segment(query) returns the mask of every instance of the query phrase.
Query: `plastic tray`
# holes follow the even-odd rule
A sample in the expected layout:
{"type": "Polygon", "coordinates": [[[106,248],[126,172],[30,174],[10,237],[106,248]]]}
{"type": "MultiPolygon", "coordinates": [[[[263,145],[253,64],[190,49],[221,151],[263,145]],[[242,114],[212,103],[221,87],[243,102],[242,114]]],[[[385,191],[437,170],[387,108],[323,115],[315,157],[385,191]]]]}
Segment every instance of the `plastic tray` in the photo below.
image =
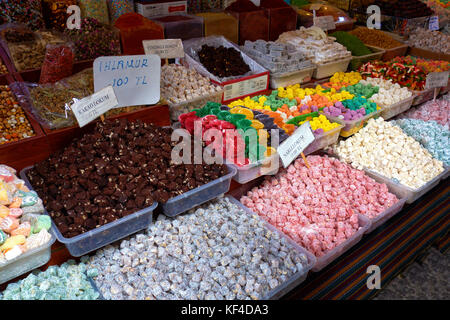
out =
{"type": "Polygon", "coordinates": [[[403,45],[389,49],[384,49],[385,51],[381,59],[384,61],[388,61],[398,56],[405,56],[408,49],[408,45],[405,44],[403,45]]]}
{"type": "Polygon", "coordinates": [[[191,190],[176,197],[169,199],[166,203],[161,205],[163,212],[166,216],[174,217],[221,195],[229,191],[232,177],[236,174],[236,170],[233,166],[227,165],[229,173],[217,179],[206,184],[191,190]]]}
{"type": "Polygon", "coordinates": [[[399,199],[399,201],[392,206],[388,208],[383,212],[381,213],[376,217],[372,219],[371,219],[367,217],[371,221],[371,225],[365,233],[366,234],[370,233],[395,215],[399,212],[401,211],[405,204],[407,199],[405,198],[400,198],[400,196],[395,193],[395,190],[391,190],[390,186],[388,188],[390,192],[391,193],[396,194],[396,195],[399,199]]]}
{"type": "Polygon", "coordinates": [[[382,106],[381,104],[382,110],[380,116],[385,120],[387,120],[397,115],[406,111],[410,108],[415,97],[414,93],[412,96],[408,98],[389,106],[382,106]]]}
{"type": "Polygon", "coordinates": [[[322,134],[322,135],[317,136],[313,142],[303,151],[304,155],[307,155],[324,148],[335,143],[338,139],[340,134],[341,129],[344,127],[341,123],[340,126],[322,134]]]}
{"type": "Polygon", "coordinates": [[[373,53],[361,56],[352,56],[350,67],[351,70],[356,70],[363,64],[369,61],[382,59],[381,58],[385,52],[385,50],[384,49],[368,45],[365,46],[373,53]]]}
{"type": "Polygon", "coordinates": [[[274,157],[267,158],[256,163],[246,165],[241,167],[234,164],[229,164],[236,169],[236,174],[233,178],[233,180],[241,184],[245,184],[260,177],[264,175],[273,175],[277,173],[280,166],[280,161],[278,152],[272,156],[274,157]],[[272,160],[278,161],[279,165],[272,169],[273,163],[272,165],[272,160]],[[276,156],[279,159],[275,159],[276,156]]]}
{"type": "Polygon", "coordinates": [[[389,189],[399,197],[406,198],[406,203],[410,204],[419,198],[437,185],[448,174],[448,170],[445,170],[440,174],[430,181],[425,184],[421,187],[417,189],[413,189],[400,183],[395,182],[389,178],[370,170],[371,169],[363,168],[367,175],[371,177],[375,180],[380,183],[385,183],[389,189]]]}
{"type": "Polygon", "coordinates": [[[372,118],[378,118],[383,109],[381,107],[381,109],[364,116],[363,118],[356,120],[344,120],[337,117],[334,117],[327,115],[321,111],[320,113],[325,115],[330,121],[336,122],[341,124],[344,125],[344,126],[340,132],[340,136],[344,137],[348,137],[354,134],[364,127],[368,120],[372,118]]]}
{"type": "Polygon", "coordinates": [[[445,169],[444,174],[442,178],[442,180],[444,180],[449,176],[450,172],[450,167],[446,166],[445,165],[445,169]]]}
{"type": "MultiPolygon", "coordinates": [[[[420,91],[411,91],[415,94],[415,98],[412,103],[412,106],[416,106],[423,103],[433,99],[434,95],[434,88],[430,88],[432,89],[428,89],[420,91]]],[[[439,92],[439,88],[437,88],[438,90],[438,94],[439,92]]]]}
{"type": "Polygon", "coordinates": [[[56,241],[56,237],[53,231],[54,230],[50,230],[51,237],[48,242],[41,246],[28,251],[21,255],[9,261],[4,264],[0,264],[0,284],[4,283],[19,276],[44,265],[50,260],[51,254],[51,246],[56,241]]]}
{"type": "Polygon", "coordinates": [[[299,83],[302,84],[310,81],[313,73],[316,67],[310,67],[312,68],[307,68],[300,70],[295,71],[281,74],[270,74],[270,88],[274,89],[278,89],[280,87],[285,87],[299,83]]]}
{"type": "Polygon", "coordinates": [[[324,255],[320,257],[316,257],[316,263],[312,269],[313,272],[317,272],[320,271],[352,247],[361,240],[363,235],[367,232],[371,225],[370,219],[360,214],[358,216],[359,228],[352,236],[342,243],[336,247],[329,251],[324,255]]]}
{"type": "Polygon", "coordinates": [[[317,79],[321,79],[329,77],[333,75],[334,73],[339,72],[345,72],[347,69],[349,64],[352,59],[351,57],[343,59],[337,61],[323,64],[320,64],[316,65],[316,69],[315,69],[313,74],[313,78],[317,79]]]}
{"type": "Polygon", "coordinates": [[[178,117],[182,114],[187,113],[198,107],[203,107],[208,101],[221,103],[223,94],[224,92],[223,88],[219,91],[203,96],[198,97],[193,99],[178,103],[168,103],[170,114],[171,120],[178,121],[178,117]]]}
{"type": "MultiPolygon", "coordinates": [[[[305,254],[308,259],[308,265],[300,272],[295,273],[287,280],[274,289],[267,293],[263,300],[272,300],[280,298],[292,290],[304,281],[312,267],[316,264],[316,257],[304,248],[300,246],[294,241],[281,232],[273,226],[266,222],[265,221],[265,226],[270,230],[279,234],[286,239],[288,243],[292,245],[296,251],[300,254],[305,254]]],[[[235,198],[231,196],[228,196],[229,200],[236,205],[244,210],[248,214],[254,216],[254,215],[259,216],[241,203],[235,198]]]]}
{"type": "MultiPolygon", "coordinates": [[[[97,228],[71,238],[67,238],[62,235],[52,220],[52,229],[56,236],[57,240],[65,245],[72,256],[77,257],[84,255],[137,232],[146,228],[152,223],[153,211],[157,206],[156,202],[151,205],[151,206],[97,228]]],[[[25,182],[28,187],[32,190],[32,186],[26,174],[33,166],[25,168],[20,172],[20,176],[25,182]]],[[[48,213],[45,209],[44,213],[48,215],[48,213]]]]}

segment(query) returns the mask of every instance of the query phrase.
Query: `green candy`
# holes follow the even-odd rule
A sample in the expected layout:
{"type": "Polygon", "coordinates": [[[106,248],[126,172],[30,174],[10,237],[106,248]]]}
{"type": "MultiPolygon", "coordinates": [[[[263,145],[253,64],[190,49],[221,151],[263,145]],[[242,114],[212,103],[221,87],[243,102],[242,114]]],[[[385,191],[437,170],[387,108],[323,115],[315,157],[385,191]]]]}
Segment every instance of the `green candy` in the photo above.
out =
{"type": "Polygon", "coordinates": [[[5,242],[8,237],[1,229],[0,231],[0,245],[1,245],[5,242]]]}
{"type": "Polygon", "coordinates": [[[252,122],[251,120],[246,119],[242,119],[237,122],[237,128],[243,129],[244,131],[249,127],[251,126],[252,122]]]}
{"type": "Polygon", "coordinates": [[[36,192],[34,191],[25,192],[21,190],[20,189],[17,193],[17,196],[22,199],[22,203],[21,207],[27,207],[35,205],[38,201],[39,198],[36,192]]]}
{"type": "Polygon", "coordinates": [[[33,227],[32,233],[38,233],[42,230],[44,229],[48,231],[51,227],[51,220],[49,216],[45,215],[42,215],[38,217],[37,221],[33,227]]]}
{"type": "Polygon", "coordinates": [[[216,113],[218,119],[221,120],[226,120],[226,117],[231,113],[228,111],[222,110],[224,111],[220,111],[217,115],[216,113]]]}

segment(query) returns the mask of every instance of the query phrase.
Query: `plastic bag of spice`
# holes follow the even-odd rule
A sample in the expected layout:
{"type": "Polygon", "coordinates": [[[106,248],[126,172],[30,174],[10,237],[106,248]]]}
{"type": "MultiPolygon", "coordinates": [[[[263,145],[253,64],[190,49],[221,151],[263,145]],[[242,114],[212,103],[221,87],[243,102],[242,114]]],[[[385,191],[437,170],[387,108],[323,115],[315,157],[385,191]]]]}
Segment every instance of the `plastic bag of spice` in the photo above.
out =
{"type": "Polygon", "coordinates": [[[134,12],[134,1],[132,0],[108,0],[108,5],[110,16],[111,23],[115,23],[116,20],[122,15],[126,13],[134,12]]]}
{"type": "Polygon", "coordinates": [[[109,17],[108,8],[106,0],[94,0],[96,1],[88,0],[80,0],[78,1],[81,11],[82,18],[83,17],[90,17],[96,19],[100,22],[104,24],[109,24],[109,17]]]}
{"type": "Polygon", "coordinates": [[[115,28],[108,25],[105,25],[93,18],[86,17],[81,20],[81,29],[71,29],[73,30],[66,29],[64,32],[68,39],[73,42],[76,49],[75,56],[77,61],[95,59],[100,56],[113,56],[121,54],[120,39],[120,32],[115,28]]]}
{"type": "Polygon", "coordinates": [[[67,77],[72,76],[74,57],[74,51],[71,44],[59,44],[55,45],[51,44],[52,45],[47,45],[46,50],[45,58],[42,66],[41,71],[39,83],[53,83],[67,77]]]}
{"type": "Polygon", "coordinates": [[[2,0],[0,3],[0,21],[3,17],[4,22],[11,22],[22,23],[26,25],[33,30],[40,29],[44,27],[44,21],[43,17],[42,12],[41,0],[2,0]]]}
{"type": "Polygon", "coordinates": [[[16,82],[10,85],[15,92],[21,92],[17,96],[19,102],[24,109],[28,110],[39,123],[46,128],[51,129],[58,129],[70,126],[75,125],[76,121],[72,111],[68,108],[73,102],[73,98],[81,99],[94,93],[93,78],[92,68],[53,83],[41,84],[34,83],[16,82]]]}

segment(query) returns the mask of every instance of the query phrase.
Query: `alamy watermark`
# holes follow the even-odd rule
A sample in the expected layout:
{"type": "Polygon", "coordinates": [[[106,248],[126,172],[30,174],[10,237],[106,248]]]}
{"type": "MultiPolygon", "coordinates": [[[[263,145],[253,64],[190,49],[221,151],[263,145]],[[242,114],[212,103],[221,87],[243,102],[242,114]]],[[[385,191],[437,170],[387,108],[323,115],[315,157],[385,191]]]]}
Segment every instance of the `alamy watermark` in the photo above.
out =
{"type": "Polygon", "coordinates": [[[381,289],[381,271],[379,266],[375,265],[370,265],[367,269],[366,273],[370,275],[367,280],[366,282],[367,288],[371,290],[376,289],[381,289]]]}
{"type": "Polygon", "coordinates": [[[381,29],[381,10],[379,6],[377,5],[371,5],[367,7],[367,9],[366,13],[370,15],[367,20],[366,24],[368,29],[381,29]]]}
{"type": "Polygon", "coordinates": [[[77,5],[70,5],[67,9],[66,13],[71,15],[68,17],[66,25],[69,30],[78,29],[82,28],[81,27],[81,11],[79,6],[77,5]]]}

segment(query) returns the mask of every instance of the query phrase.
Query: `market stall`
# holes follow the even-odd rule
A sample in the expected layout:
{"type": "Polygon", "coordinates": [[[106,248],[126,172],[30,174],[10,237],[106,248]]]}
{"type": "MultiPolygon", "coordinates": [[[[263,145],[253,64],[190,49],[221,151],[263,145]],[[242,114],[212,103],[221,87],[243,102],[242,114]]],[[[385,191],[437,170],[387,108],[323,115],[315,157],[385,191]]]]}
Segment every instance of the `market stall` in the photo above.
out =
{"type": "Polygon", "coordinates": [[[433,15],[446,16],[440,9],[417,0],[407,11],[403,0],[391,5],[378,1],[383,16],[381,31],[356,22],[362,17],[352,5],[336,7],[324,1],[261,1],[259,5],[247,0],[224,2],[221,11],[205,5],[186,7],[186,1],[156,1],[152,9],[143,1],[114,0],[92,1],[2,1],[0,33],[0,299],[169,300],[182,299],[252,300],[271,299],[369,299],[377,292],[366,287],[368,265],[378,265],[382,270],[382,287],[433,243],[444,250],[449,246],[448,231],[450,145],[449,38],[444,18],[436,27],[433,15]],[[71,4],[81,6],[80,28],[67,28],[67,8],[71,4]],[[401,28],[395,22],[406,21],[401,28]]]}

